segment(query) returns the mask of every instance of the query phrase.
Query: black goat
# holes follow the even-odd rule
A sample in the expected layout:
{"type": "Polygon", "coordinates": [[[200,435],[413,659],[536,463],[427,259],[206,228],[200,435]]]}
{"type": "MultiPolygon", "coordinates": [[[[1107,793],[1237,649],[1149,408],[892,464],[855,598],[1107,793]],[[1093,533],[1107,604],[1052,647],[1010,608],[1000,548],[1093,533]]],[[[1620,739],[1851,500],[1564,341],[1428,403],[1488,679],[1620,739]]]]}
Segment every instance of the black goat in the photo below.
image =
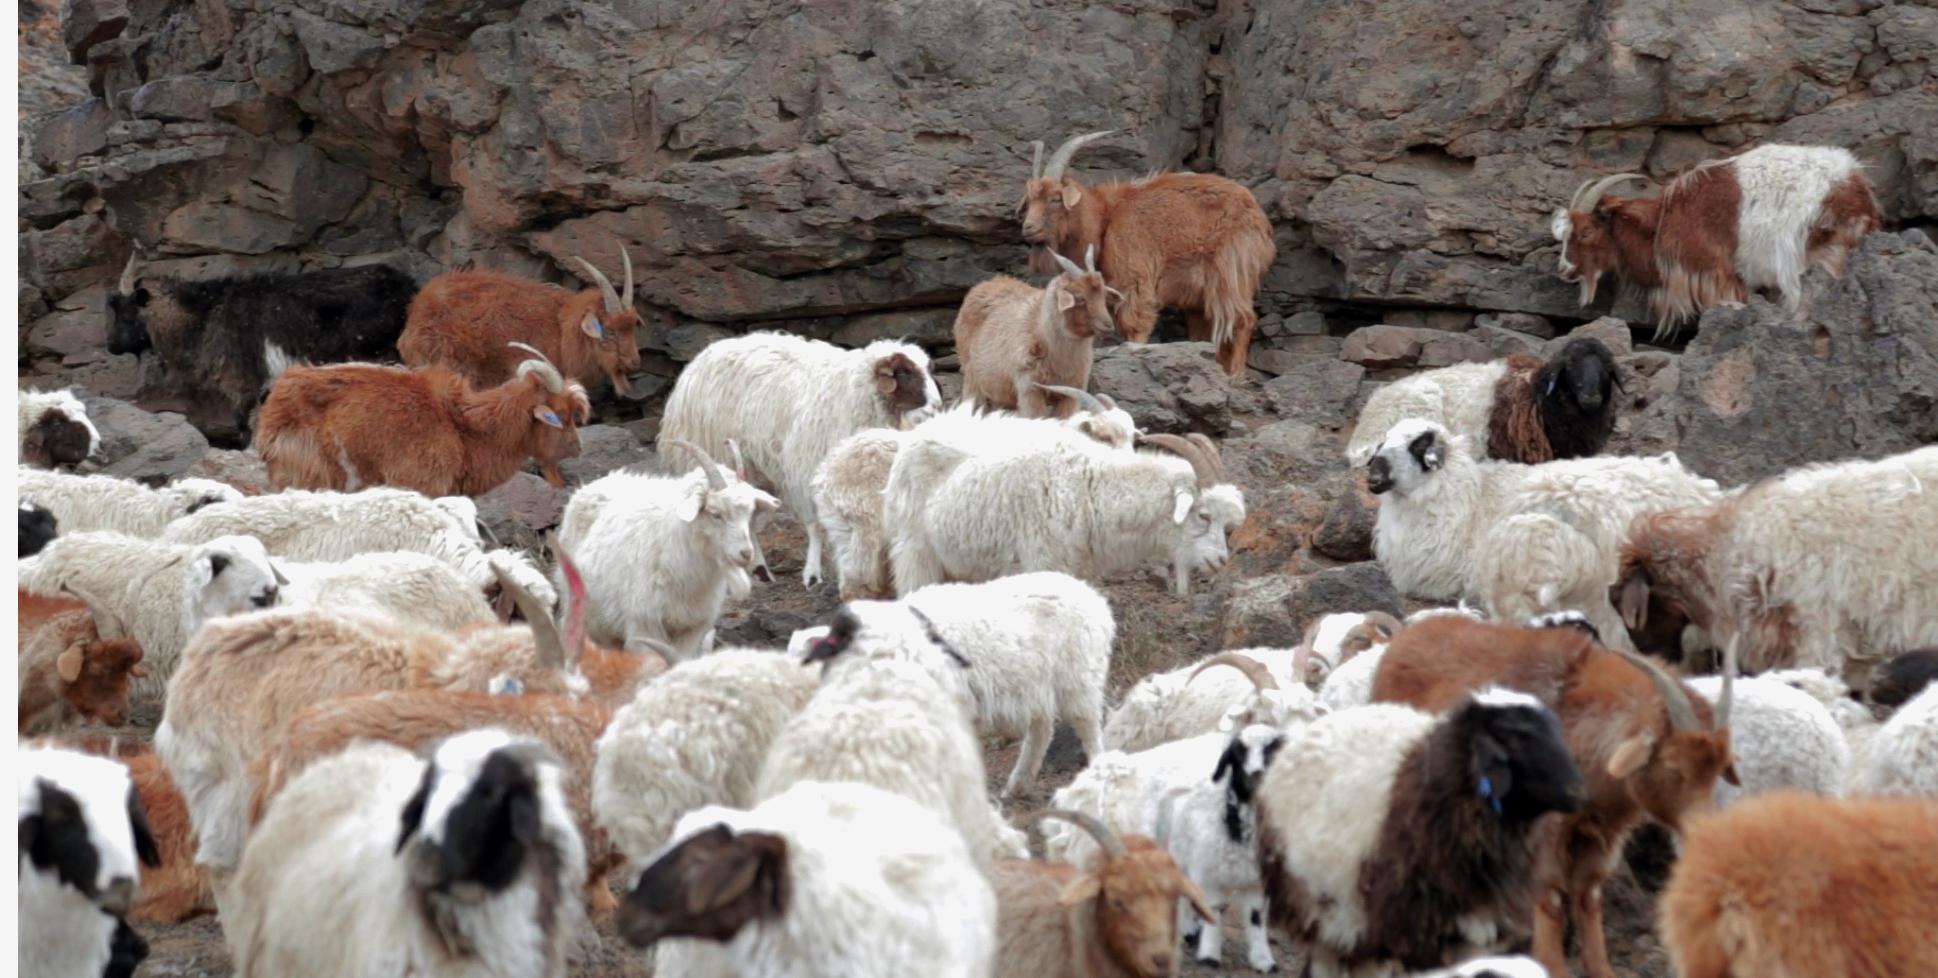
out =
{"type": "Polygon", "coordinates": [[[1613,390],[1618,382],[1613,355],[1603,343],[1591,337],[1575,338],[1546,363],[1524,356],[1509,357],[1508,370],[1497,383],[1488,432],[1487,454],[1491,458],[1532,464],[1598,454],[1614,428],[1615,414],[1613,390]]]}

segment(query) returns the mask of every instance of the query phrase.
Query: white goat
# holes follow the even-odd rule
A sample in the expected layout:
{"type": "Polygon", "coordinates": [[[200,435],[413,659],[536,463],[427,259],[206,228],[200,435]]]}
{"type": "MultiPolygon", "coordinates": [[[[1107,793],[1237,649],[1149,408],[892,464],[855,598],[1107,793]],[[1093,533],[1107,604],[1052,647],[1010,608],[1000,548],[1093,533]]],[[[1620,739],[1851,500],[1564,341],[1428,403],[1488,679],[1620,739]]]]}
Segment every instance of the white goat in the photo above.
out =
{"type": "Polygon", "coordinates": [[[131,480],[102,475],[77,475],[23,466],[18,468],[17,495],[20,501],[31,501],[55,515],[62,532],[110,531],[143,538],[155,538],[174,520],[219,503],[237,502],[245,498],[241,492],[223,483],[201,479],[184,479],[154,490],[131,480]]]}
{"type": "Polygon", "coordinates": [[[362,742],[308,767],[274,798],[249,842],[235,876],[235,910],[222,915],[239,978],[303,975],[309,978],[431,978],[562,978],[585,924],[579,894],[585,879],[585,851],[561,791],[562,765],[548,747],[494,730],[463,733],[438,745],[428,762],[390,744],[362,742]]]}
{"type": "Polygon", "coordinates": [[[675,441],[690,441],[716,457],[728,457],[728,439],[737,439],[749,463],[804,527],[809,538],[802,579],[810,585],[821,580],[822,535],[809,486],[816,469],[837,442],[867,428],[911,426],[940,409],[941,399],[926,354],[917,346],[884,340],[853,351],[783,333],[757,333],[715,342],[700,352],[680,375],[665,407],[660,432],[660,458],[672,461],[675,441]]]}
{"type": "Polygon", "coordinates": [[[1210,656],[1168,672],[1148,675],[1129,690],[1107,720],[1104,730],[1105,748],[1133,754],[1166,743],[1216,731],[1230,731],[1236,721],[1235,713],[1250,711],[1250,721],[1278,725],[1311,721],[1326,712],[1310,690],[1294,677],[1298,672],[1296,649],[1249,648],[1210,656]],[[1234,666],[1235,672],[1210,669],[1215,663],[1234,666]]]}
{"type": "Polygon", "coordinates": [[[98,978],[105,974],[131,974],[146,949],[123,920],[140,896],[139,862],[159,867],[160,854],[127,768],[118,761],[68,750],[29,746],[15,754],[18,792],[19,853],[18,896],[18,974],[46,978],[98,978]]]}
{"type": "MultiPolygon", "coordinates": [[[[1247,961],[1255,971],[1270,972],[1278,970],[1266,927],[1268,908],[1258,871],[1255,812],[1251,801],[1259,781],[1286,737],[1285,730],[1263,724],[1245,727],[1232,736],[1212,773],[1186,785],[1167,788],[1154,837],[1167,846],[1185,875],[1200,887],[1211,909],[1221,917],[1227,904],[1236,901],[1247,937],[1247,961]]],[[[1222,928],[1214,923],[1199,927],[1196,912],[1180,907],[1181,934],[1198,929],[1197,960],[1215,967],[1222,962],[1222,928]]]]}

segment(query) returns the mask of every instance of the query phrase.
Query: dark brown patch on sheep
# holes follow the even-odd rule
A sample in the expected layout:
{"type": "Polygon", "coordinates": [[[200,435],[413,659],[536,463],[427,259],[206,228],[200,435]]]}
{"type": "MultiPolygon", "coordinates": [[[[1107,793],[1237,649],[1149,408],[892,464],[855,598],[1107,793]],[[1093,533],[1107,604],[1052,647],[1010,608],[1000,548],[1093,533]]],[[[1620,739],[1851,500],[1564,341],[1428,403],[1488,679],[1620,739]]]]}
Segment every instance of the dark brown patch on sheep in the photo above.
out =
{"type": "Polygon", "coordinates": [[[926,384],[927,374],[904,353],[895,353],[878,361],[874,369],[877,390],[889,400],[890,407],[899,415],[922,407],[927,403],[926,384]]]}
{"type": "Polygon", "coordinates": [[[1498,460],[1537,464],[1553,460],[1555,456],[1542,424],[1541,413],[1534,394],[1533,377],[1544,368],[1541,360],[1527,355],[1515,355],[1508,358],[1507,370],[1496,384],[1489,426],[1487,448],[1488,457],[1498,460]]]}
{"type": "Polygon", "coordinates": [[[92,445],[92,437],[87,426],[71,418],[59,409],[50,408],[41,414],[29,427],[25,434],[21,450],[26,461],[34,466],[51,469],[56,467],[77,465],[86,459],[92,445]]]}
{"type": "Polygon", "coordinates": [[[1872,703],[1896,708],[1918,695],[1929,685],[1938,681],[1938,647],[1908,652],[1895,657],[1872,671],[1869,689],[1869,698],[1872,703]]]}
{"type": "Polygon", "coordinates": [[[760,831],[735,834],[725,823],[717,823],[679,843],[643,871],[636,887],[621,903],[616,922],[622,937],[636,947],[646,948],[666,937],[688,937],[719,941],[729,940],[750,922],[781,916],[789,906],[788,855],[785,838],[760,831]]]}

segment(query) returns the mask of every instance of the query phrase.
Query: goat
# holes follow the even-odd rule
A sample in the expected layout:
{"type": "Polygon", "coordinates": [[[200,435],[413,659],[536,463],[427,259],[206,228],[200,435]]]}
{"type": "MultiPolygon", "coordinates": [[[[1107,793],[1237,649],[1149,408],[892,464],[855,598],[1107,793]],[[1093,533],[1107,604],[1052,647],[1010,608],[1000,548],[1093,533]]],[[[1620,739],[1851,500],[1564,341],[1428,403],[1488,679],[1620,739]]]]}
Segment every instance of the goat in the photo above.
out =
{"type": "Polygon", "coordinates": [[[319,270],[298,274],[260,274],[191,281],[170,277],[140,277],[138,251],[131,256],[116,289],[107,296],[110,320],[108,353],[137,354],[152,347],[165,366],[178,373],[183,390],[215,392],[233,410],[238,428],[247,438],[250,416],[267,384],[290,364],[386,359],[396,347],[416,285],[409,275],[386,264],[319,270]]]}
{"type": "Polygon", "coordinates": [[[281,376],[265,401],[255,443],[274,487],[354,491],[368,485],[393,485],[437,496],[482,494],[505,482],[533,457],[550,484],[564,486],[558,463],[579,453],[577,426],[589,420],[590,405],[582,385],[564,382],[554,366],[541,358],[521,362],[514,378],[496,387],[478,390],[456,372],[440,366],[414,370],[360,364],[292,369],[281,376]]]}
{"type": "Polygon", "coordinates": [[[1628,172],[1582,183],[1565,207],[1554,211],[1550,229],[1561,246],[1558,270],[1563,281],[1580,282],[1580,305],[1593,303],[1602,275],[1610,273],[1648,291],[1651,309],[1658,321],[1658,342],[1680,321],[1722,302],[1744,303],[1751,288],[1775,287],[1790,313],[1801,306],[1801,273],[1814,263],[1841,277],[1850,253],[1862,238],[1882,227],[1882,212],[1856,158],[1847,149],[1770,144],[1729,159],[1702,163],[1670,180],[1655,199],[1622,199],[1603,192],[1622,182],[1646,178],[1628,172]]]}
{"type": "Polygon", "coordinates": [[[117,627],[104,636],[92,609],[83,598],[44,598],[21,589],[18,596],[19,732],[25,734],[38,727],[64,704],[80,716],[109,726],[119,726],[127,720],[129,678],[147,676],[140,663],[143,651],[120,620],[104,608],[104,617],[117,627]]]}
{"type": "Polygon", "coordinates": [[[1122,290],[1124,297],[1114,310],[1118,328],[1127,340],[1142,344],[1151,336],[1160,307],[1184,311],[1192,339],[1215,344],[1220,362],[1233,378],[1243,374],[1256,321],[1253,299],[1261,278],[1276,256],[1272,227],[1252,192],[1235,182],[1208,174],[1166,173],[1139,180],[1086,186],[1064,172],[1077,150],[1112,131],[1075,136],[1063,143],[1043,166],[1043,143],[1034,143],[1035,161],[1020,207],[1024,242],[1033,245],[1032,270],[1042,275],[1056,272],[1046,254],[1076,255],[1096,247],[1103,278],[1122,290]]]}
{"type": "MultiPolygon", "coordinates": [[[[1715,786],[1715,807],[1724,808],[1744,798],[1782,789],[1807,791],[1829,797],[1842,796],[1849,777],[1852,750],[1832,713],[1815,697],[1766,674],[1732,679],[1732,704],[1730,714],[1731,766],[1741,782],[1740,787],[1722,781],[1715,786]]],[[[1720,698],[1721,676],[1696,676],[1685,680],[1686,685],[1714,707],[1720,698]]]]}
{"type": "Polygon", "coordinates": [[[633,302],[633,270],[628,251],[621,246],[625,290],[617,292],[604,274],[582,256],[572,258],[596,286],[573,294],[561,287],[495,271],[451,271],[431,279],[410,303],[408,321],[396,345],[405,364],[415,367],[442,366],[452,369],[478,387],[489,387],[513,379],[521,368],[520,357],[505,351],[513,344],[528,344],[560,367],[564,375],[588,386],[606,378],[621,397],[630,394],[629,376],[641,366],[635,333],[641,321],[633,302]]]}
{"type": "Polygon", "coordinates": [[[1533,893],[1536,827],[1546,813],[1580,811],[1587,793],[1553,712],[1531,696],[1492,686],[1462,697],[1445,716],[1437,718],[1407,707],[1379,704],[1328,714],[1286,739],[1257,788],[1258,856],[1273,921],[1303,945],[1314,973],[1332,973],[1390,961],[1410,969],[1441,967],[1512,938],[1526,918],[1533,893]]]}
{"type": "Polygon", "coordinates": [[[79,399],[70,391],[64,390],[43,393],[22,389],[17,392],[19,415],[19,462],[47,469],[77,465],[96,454],[100,447],[100,436],[79,399]]]}
{"type": "MultiPolygon", "coordinates": [[[[1163,744],[1255,723],[1267,723],[1277,726],[1309,721],[1326,712],[1306,686],[1291,679],[1299,670],[1295,663],[1300,650],[1253,648],[1219,653],[1166,672],[1147,675],[1123,695],[1104,726],[1104,745],[1111,750],[1134,754],[1163,744]],[[1243,676],[1221,671],[1203,675],[1217,665],[1230,666],[1243,676]]],[[[1359,618],[1355,614],[1328,617],[1359,618]]]]}
{"type": "Polygon", "coordinates": [[[22,974],[63,978],[131,975],[147,948],[124,922],[140,894],[139,864],[158,865],[158,849],[126,767],[114,760],[61,749],[34,746],[16,753],[19,839],[18,966],[22,974]]]}
{"type": "Polygon", "coordinates": [[[965,297],[952,328],[963,381],[963,401],[981,406],[1018,410],[1024,417],[1067,417],[1080,407],[1074,398],[1058,397],[1053,405],[1042,385],[1061,385],[1079,389],[1087,387],[1092,364],[1092,341],[1098,336],[1112,336],[1116,329],[1108,307],[1109,288],[1095,266],[1096,250],[1093,244],[1086,254],[1086,267],[1081,268],[1063,255],[1051,252],[1063,271],[1040,290],[1005,275],[977,284],[965,297]]]}
{"type": "Polygon", "coordinates": [[[59,535],[58,520],[52,513],[29,500],[19,503],[17,549],[19,558],[26,558],[39,553],[48,543],[59,535]]]}
{"type": "Polygon", "coordinates": [[[1931,933],[1930,909],[1938,904],[1938,822],[1929,799],[1832,800],[1785,791],[1752,799],[1690,826],[1658,907],[1659,931],[1674,971],[1683,978],[1732,978],[1751,974],[1800,978],[1938,975],[1938,942],[1931,933]]]}
{"type": "Polygon", "coordinates": [[[1547,362],[1523,354],[1485,363],[1465,363],[1424,371],[1378,387],[1360,412],[1346,453],[1351,464],[1364,466],[1392,426],[1408,417],[1439,421],[1453,434],[1463,435],[1488,458],[1530,464],[1599,454],[1616,423],[1613,392],[1619,381],[1613,355],[1599,339],[1578,336],[1547,362]]]}
{"type": "Polygon", "coordinates": [[[242,493],[224,483],[188,477],[155,490],[131,480],[103,475],[82,476],[21,466],[18,470],[17,495],[22,502],[30,502],[55,517],[62,532],[110,531],[138,537],[156,537],[174,520],[201,512],[210,507],[243,499],[242,493]]]}
{"type": "MultiPolygon", "coordinates": [[[[1725,684],[1712,717],[1708,702],[1654,663],[1631,652],[1610,650],[1574,628],[1523,629],[1448,616],[1424,620],[1401,631],[1387,648],[1374,681],[1373,699],[1435,711],[1451,709],[1474,689],[1496,683],[1533,696],[1559,716],[1567,747],[1587,781],[1586,805],[1570,811],[1543,850],[1535,875],[1541,895],[1535,907],[1533,953],[1554,975],[1567,975],[1563,938],[1570,910],[1581,942],[1581,957],[1592,978],[1613,978],[1604,941],[1601,913],[1602,885],[1613,870],[1627,835],[1645,815],[1674,831],[1712,808],[1717,777],[1734,786],[1742,784],[1731,762],[1730,689],[1725,684]]],[[[1733,677],[1735,662],[1731,657],[1723,675],[1733,677]]]]}

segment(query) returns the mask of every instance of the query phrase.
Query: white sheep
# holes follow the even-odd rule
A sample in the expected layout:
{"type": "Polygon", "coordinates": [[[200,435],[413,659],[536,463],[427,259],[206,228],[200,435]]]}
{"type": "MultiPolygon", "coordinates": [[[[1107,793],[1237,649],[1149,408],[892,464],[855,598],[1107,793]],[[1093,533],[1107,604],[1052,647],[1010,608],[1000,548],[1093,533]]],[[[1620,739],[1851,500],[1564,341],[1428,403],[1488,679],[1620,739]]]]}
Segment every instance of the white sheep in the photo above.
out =
{"type": "Polygon", "coordinates": [[[702,647],[729,596],[745,596],[758,552],[751,527],[754,516],[778,505],[772,496],[730,475],[702,451],[688,445],[701,462],[694,472],[671,478],[615,472],[592,482],[575,495],[562,514],[559,542],[575,555],[586,579],[588,635],[595,640],[644,652],[648,639],[668,644],[677,659],[693,658],[707,650],[702,647]]]}
{"type": "MultiPolygon", "coordinates": [[[[1233,734],[1211,775],[1167,790],[1154,836],[1164,843],[1188,878],[1200,887],[1210,908],[1221,917],[1227,904],[1235,901],[1247,936],[1247,961],[1255,971],[1270,972],[1278,970],[1266,927],[1268,907],[1258,872],[1255,811],[1251,802],[1259,780],[1288,735],[1278,727],[1260,724],[1246,727],[1233,734]]],[[[1222,928],[1214,923],[1198,927],[1197,960],[1215,967],[1222,961],[1222,928]]],[[[1187,935],[1198,919],[1194,911],[1180,907],[1180,929],[1187,935]]]]}
{"type": "Polygon", "coordinates": [[[1208,439],[1155,435],[1143,438],[1176,454],[1117,451],[1076,435],[991,450],[914,437],[895,458],[885,499],[884,518],[891,537],[891,563],[896,590],[902,594],[948,579],[974,582],[1027,571],[1061,571],[1088,580],[1143,568],[1158,560],[1170,565],[1175,593],[1188,594],[1191,572],[1214,573],[1228,560],[1227,533],[1246,519],[1242,493],[1224,480],[1216,448],[1208,439]]]}
{"type": "Polygon", "coordinates": [[[1870,745],[1881,725],[1870,707],[1856,699],[1843,679],[1819,668],[1801,667],[1762,673],[1760,678],[1782,683],[1809,695],[1824,707],[1838,726],[1848,748],[1849,760],[1842,794],[1849,796],[1861,793],[1868,775],[1870,745]]]}
{"type": "Polygon", "coordinates": [[[1938,685],[1933,685],[1901,706],[1879,729],[1870,742],[1862,789],[1865,794],[1938,797],[1938,685]]]}
{"type": "Polygon", "coordinates": [[[42,978],[98,978],[105,974],[131,974],[147,946],[127,928],[124,918],[140,897],[140,863],[159,867],[160,854],[127,768],[118,761],[69,750],[27,746],[15,753],[19,832],[18,917],[18,974],[42,978]]]}
{"type": "Polygon", "coordinates": [[[1372,689],[1378,667],[1388,646],[1381,644],[1371,648],[1335,669],[1326,677],[1316,695],[1320,703],[1330,712],[1334,713],[1370,703],[1372,689]]]}
{"type": "Polygon", "coordinates": [[[638,691],[631,703],[619,709],[597,744],[592,790],[595,820],[634,869],[667,841],[681,815],[706,805],[751,806],[756,801],[755,782],[771,741],[819,689],[818,677],[795,657],[749,649],[722,649],[704,657],[680,663],[638,691]]]}
{"type": "Polygon", "coordinates": [[[1101,725],[1105,685],[1116,628],[1109,604],[1094,588],[1063,573],[1018,574],[982,584],[940,584],[923,588],[894,603],[863,601],[848,604],[849,610],[864,621],[900,612],[917,616],[908,628],[932,632],[935,640],[906,643],[857,643],[854,654],[892,657],[905,656],[930,670],[947,688],[956,689],[965,681],[971,701],[964,703],[983,735],[1023,738],[1018,757],[1004,787],[1005,798],[1016,795],[1039,771],[1058,720],[1070,723],[1088,758],[1102,752],[1101,725]],[[960,661],[942,650],[946,647],[960,655],[960,661]]]}
{"type": "Polygon", "coordinates": [[[69,390],[39,392],[22,388],[17,391],[18,409],[18,460],[22,465],[33,464],[42,468],[52,468],[58,464],[77,464],[96,455],[100,449],[100,435],[79,399],[69,390]]]}
{"type": "Polygon", "coordinates": [[[1135,754],[1161,744],[1229,728],[1235,710],[1251,709],[1254,721],[1279,725],[1309,721],[1326,712],[1303,682],[1293,678],[1300,672],[1296,662],[1300,649],[1249,648],[1213,655],[1167,672],[1147,676],[1130,689],[1105,723],[1103,738],[1106,749],[1135,754]],[[1232,665],[1235,671],[1211,670],[1213,663],[1232,665]]]}
{"type": "Polygon", "coordinates": [[[811,585],[821,579],[822,533],[809,487],[815,471],[830,450],[845,437],[868,428],[909,426],[941,409],[941,395],[932,376],[928,356],[914,345],[882,339],[856,351],[783,333],[757,333],[716,342],[703,349],[681,373],[666,405],[660,428],[660,457],[672,462],[675,441],[690,441],[717,458],[729,457],[729,439],[737,440],[749,464],[805,527],[809,539],[802,580],[811,585]]]}
{"type": "Polygon", "coordinates": [[[491,729],[454,736],[438,745],[427,761],[387,743],[360,742],[303,770],[273,799],[242,855],[234,880],[234,906],[221,914],[239,978],[302,975],[311,978],[430,978],[562,978],[585,924],[579,895],[585,879],[585,851],[561,791],[562,766],[548,747],[491,729]]]}
{"type": "Polygon", "coordinates": [[[1360,411],[1346,453],[1350,466],[1363,467],[1371,458],[1392,426],[1410,417],[1440,422],[1451,434],[1462,435],[1484,452],[1494,401],[1495,388],[1509,367],[1505,358],[1479,363],[1461,363],[1424,371],[1384,384],[1373,391],[1360,411]]]}
{"type": "MultiPolygon", "coordinates": [[[[1846,740],[1829,711],[1812,696],[1777,680],[1758,676],[1734,678],[1729,722],[1731,752],[1740,787],[1720,778],[1715,782],[1715,802],[1720,808],[1745,797],[1783,788],[1805,791],[1827,797],[1842,796],[1851,756],[1846,740]]],[[[1723,680],[1718,675],[1686,678],[1683,682],[1713,705],[1718,701],[1723,680]]]]}
{"type": "Polygon", "coordinates": [[[1621,545],[1635,515],[1713,501],[1722,495],[1716,482],[1693,475],[1670,454],[1648,458],[1606,457],[1575,459],[1532,465],[1474,460],[1466,441],[1435,422],[1407,418],[1392,427],[1367,467],[1368,489],[1382,498],[1374,530],[1374,552],[1398,591],[1426,600],[1480,599],[1498,619],[1521,620],[1566,606],[1581,609],[1610,645],[1633,648],[1606,591],[1615,580],[1621,545]],[[1521,560],[1525,549],[1538,546],[1539,559],[1521,560]]]}
{"type": "Polygon", "coordinates": [[[659,953],[654,973],[662,978],[681,978],[710,970],[694,967],[703,962],[744,978],[989,978],[996,951],[997,898],[953,825],[920,804],[862,783],[799,782],[748,811],[712,805],[689,813],[678,824],[677,841],[654,856],[615,918],[620,935],[635,946],[697,945],[713,953],[699,956],[659,953]]]}
{"type": "Polygon", "coordinates": [[[143,538],[155,538],[173,521],[219,503],[237,502],[245,498],[241,492],[223,483],[202,479],[182,479],[156,490],[133,481],[104,475],[77,475],[22,466],[18,468],[17,496],[20,501],[29,501],[54,514],[62,532],[110,531],[143,538]]]}

